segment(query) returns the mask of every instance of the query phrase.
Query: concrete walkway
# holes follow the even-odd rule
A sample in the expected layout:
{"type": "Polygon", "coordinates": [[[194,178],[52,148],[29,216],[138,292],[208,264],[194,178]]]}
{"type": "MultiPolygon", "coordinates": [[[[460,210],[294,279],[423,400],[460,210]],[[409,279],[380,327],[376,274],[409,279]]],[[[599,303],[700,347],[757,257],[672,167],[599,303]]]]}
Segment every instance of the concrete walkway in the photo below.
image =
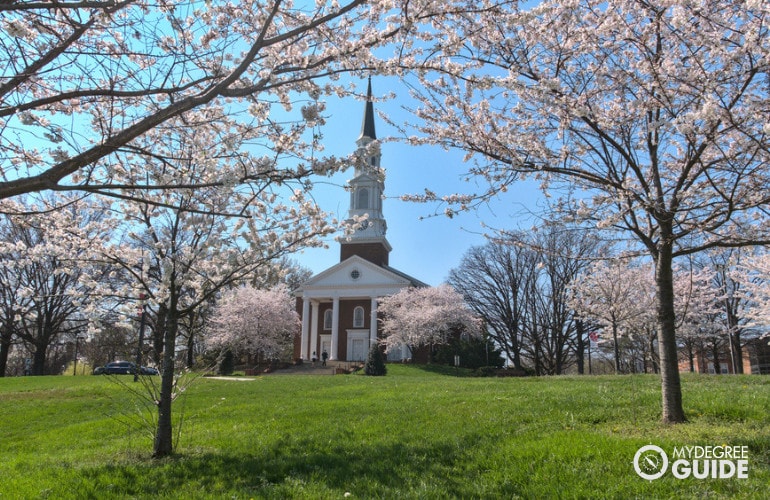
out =
{"type": "Polygon", "coordinates": [[[300,365],[293,365],[287,368],[277,370],[267,373],[260,373],[253,375],[243,377],[221,376],[216,376],[206,377],[215,380],[242,381],[252,381],[261,376],[276,375],[334,375],[338,373],[338,369],[350,370],[362,364],[361,362],[327,361],[327,366],[323,366],[321,360],[314,364],[310,362],[304,363],[300,365]]]}
{"type": "Polygon", "coordinates": [[[250,377],[238,377],[218,376],[214,376],[210,377],[205,377],[205,378],[213,380],[218,380],[239,381],[252,381],[256,380],[256,378],[250,377]]]}
{"type": "Polygon", "coordinates": [[[303,363],[300,365],[296,365],[283,369],[276,370],[270,373],[278,375],[283,374],[288,375],[292,374],[315,375],[334,375],[341,369],[346,371],[354,369],[354,367],[363,364],[358,362],[332,361],[327,361],[327,365],[323,366],[321,361],[317,361],[316,363],[308,362],[303,363]]]}

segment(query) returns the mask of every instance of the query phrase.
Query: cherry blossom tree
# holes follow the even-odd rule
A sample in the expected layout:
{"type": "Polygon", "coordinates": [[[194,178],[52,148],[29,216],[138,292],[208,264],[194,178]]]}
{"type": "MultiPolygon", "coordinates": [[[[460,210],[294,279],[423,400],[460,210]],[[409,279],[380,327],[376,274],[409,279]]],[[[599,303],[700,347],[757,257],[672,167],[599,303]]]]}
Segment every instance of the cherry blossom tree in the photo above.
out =
{"type": "Polygon", "coordinates": [[[715,373],[720,373],[719,366],[720,353],[726,347],[730,348],[730,330],[725,320],[722,291],[717,285],[716,279],[717,273],[707,267],[690,269],[676,270],[674,284],[676,301],[678,337],[690,364],[691,370],[694,366],[694,355],[696,351],[703,353],[709,351],[715,364],[715,373]]]}
{"type": "MultiPolygon", "coordinates": [[[[115,222],[111,241],[101,258],[103,262],[121,269],[131,277],[121,295],[135,298],[146,296],[153,334],[154,350],[161,367],[161,386],[158,401],[158,425],[153,455],[160,457],[172,453],[171,410],[174,394],[176,344],[183,321],[188,323],[223,290],[253,280],[256,274],[277,275],[282,257],[302,248],[321,244],[319,239],[335,230],[324,213],[307,196],[308,187],[290,174],[271,168],[247,186],[235,183],[202,187],[203,180],[212,169],[223,171],[242,165],[230,155],[219,156],[209,147],[219,130],[218,124],[201,121],[193,128],[154,129],[143,136],[148,148],[156,151],[156,157],[144,165],[144,172],[162,185],[179,179],[196,188],[158,191],[154,203],[137,202],[142,190],[125,187],[119,191],[120,199],[111,205],[121,220],[115,222]]],[[[236,144],[241,138],[231,138],[236,144]]]]}
{"type": "MultiPolygon", "coordinates": [[[[535,4],[491,1],[480,4],[476,15],[456,14],[436,27],[448,36],[432,48],[433,72],[422,68],[416,75],[424,89],[414,85],[424,142],[464,149],[475,161],[469,173],[488,182],[489,188],[477,197],[490,197],[507,189],[516,180],[533,176],[551,193],[561,185],[571,185],[573,196],[561,203],[567,218],[625,234],[654,260],[661,373],[662,422],[674,423],[686,420],[678,371],[673,259],[712,248],[764,244],[770,241],[766,221],[770,199],[770,125],[766,117],[770,102],[767,86],[770,70],[770,5],[759,1],[654,2],[581,0],[573,2],[549,0],[535,4]]],[[[446,210],[459,210],[471,205],[472,195],[447,200],[459,202],[446,210]]],[[[428,192],[422,199],[439,199],[428,192]]]]}
{"type": "Polygon", "coordinates": [[[407,345],[413,350],[419,347],[446,343],[453,331],[461,331],[472,336],[479,336],[481,332],[481,322],[467,305],[460,294],[447,284],[436,287],[416,287],[406,288],[395,294],[381,299],[378,310],[382,317],[384,339],[383,343],[387,350],[407,345]]]}
{"type": "Polygon", "coordinates": [[[0,374],[4,372],[13,336],[29,350],[32,360],[31,375],[45,375],[49,348],[56,343],[75,342],[75,338],[87,333],[96,296],[111,283],[108,269],[90,262],[91,247],[99,244],[106,235],[98,220],[99,216],[83,202],[71,201],[65,209],[48,212],[53,203],[43,205],[14,203],[16,215],[5,216],[0,227],[0,312],[3,328],[0,349],[0,374]],[[28,211],[37,213],[29,216],[28,211]]]}
{"type": "Polygon", "coordinates": [[[749,303],[746,313],[748,321],[748,326],[756,328],[766,333],[770,324],[770,254],[763,252],[756,255],[748,257],[736,267],[731,274],[732,279],[741,284],[740,296],[749,303]]]}
{"type": "Polygon", "coordinates": [[[643,330],[638,326],[654,307],[654,296],[649,292],[654,290],[652,279],[652,269],[648,266],[630,266],[628,261],[620,258],[607,261],[599,261],[590,266],[572,285],[571,307],[583,318],[609,329],[612,337],[616,373],[621,373],[620,337],[629,335],[632,329],[643,330]]]}
{"type": "MultiPolygon", "coordinates": [[[[621,372],[622,360],[632,353],[623,353],[629,349],[642,354],[645,363],[648,357],[656,365],[656,297],[654,291],[654,270],[652,264],[637,264],[621,257],[612,260],[595,262],[573,286],[572,304],[578,314],[598,325],[608,329],[612,336],[616,373],[621,372]]],[[[700,350],[705,344],[717,348],[727,343],[726,328],[720,316],[720,290],[714,286],[714,272],[708,268],[676,269],[674,275],[676,322],[679,342],[691,361],[695,350],[700,350]]]]}
{"type": "Polygon", "coordinates": [[[206,345],[212,349],[229,349],[236,353],[240,351],[255,355],[262,352],[268,359],[277,357],[292,345],[294,336],[301,326],[299,317],[295,309],[291,294],[286,286],[278,286],[264,291],[246,285],[224,293],[217,303],[207,325],[206,345]]]}
{"type": "Polygon", "coordinates": [[[707,263],[714,269],[713,278],[713,286],[720,291],[721,316],[729,338],[729,345],[734,373],[743,374],[743,347],[744,335],[749,333],[746,324],[745,311],[749,304],[742,296],[742,283],[733,278],[734,271],[748,249],[737,249],[729,249],[710,253],[707,263]]]}
{"type": "MultiPolygon", "coordinates": [[[[48,255],[61,255],[52,272],[68,278],[79,287],[100,295],[101,300],[85,302],[79,297],[72,305],[84,322],[109,317],[103,307],[113,308],[123,305],[126,322],[133,322],[138,304],[144,300],[153,338],[154,352],[161,369],[161,387],[147,386],[153,393],[148,400],[157,407],[158,414],[154,454],[159,457],[171,453],[173,446],[171,407],[177,394],[176,347],[182,325],[193,325],[201,313],[222,290],[247,282],[278,278],[295,269],[285,264],[284,256],[305,247],[321,244],[320,239],[336,229],[308,196],[309,187],[299,180],[272,170],[246,186],[237,184],[201,186],[199,181],[211,167],[224,172],[234,164],[233,156],[220,157],[209,147],[218,129],[216,124],[201,122],[194,128],[154,129],[143,136],[147,148],[156,151],[156,157],[145,159],[144,174],[162,184],[180,179],[196,187],[182,190],[157,190],[153,202],[138,201],[144,191],[127,185],[117,190],[109,201],[85,211],[74,212],[59,208],[62,202],[56,201],[45,207],[22,207],[12,199],[6,201],[23,225],[34,221],[47,230],[43,243],[28,251],[13,239],[5,242],[5,248],[30,260],[48,255]],[[87,230],[80,227],[89,219],[84,214],[96,218],[87,230]],[[96,274],[89,269],[106,269],[109,275],[96,274]]],[[[77,292],[67,292],[68,298],[77,292]]]]}
{"type": "Polygon", "coordinates": [[[268,143],[280,154],[288,152],[305,163],[306,170],[324,171],[339,164],[322,158],[312,151],[319,134],[309,132],[323,120],[321,96],[350,92],[336,81],[341,73],[380,69],[387,63],[374,56],[385,42],[401,45],[396,57],[402,57],[410,50],[406,38],[433,15],[444,10],[444,3],[431,0],[390,1],[298,2],[279,0],[247,0],[236,3],[198,0],[161,2],[107,0],[88,2],[2,2],[4,36],[0,42],[0,59],[5,69],[0,91],[0,199],[47,190],[75,190],[122,196],[120,189],[131,185],[135,197],[151,201],[155,190],[245,182],[274,168],[273,162],[243,163],[239,168],[221,173],[211,169],[192,184],[185,178],[156,180],[152,175],[128,175],[144,173],[143,159],[157,156],[141,144],[143,135],[158,127],[173,128],[194,126],[195,121],[179,120],[192,112],[221,125],[221,143],[211,146],[225,150],[233,136],[247,135],[268,143]],[[306,130],[314,137],[306,142],[306,130]]]}

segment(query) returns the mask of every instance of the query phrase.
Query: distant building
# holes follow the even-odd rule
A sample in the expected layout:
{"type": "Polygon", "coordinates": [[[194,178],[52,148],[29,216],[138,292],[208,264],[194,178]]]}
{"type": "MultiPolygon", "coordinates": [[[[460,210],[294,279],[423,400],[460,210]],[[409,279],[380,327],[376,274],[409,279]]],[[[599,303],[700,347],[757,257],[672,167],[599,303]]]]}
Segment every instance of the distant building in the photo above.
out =
{"type": "MultiPolygon", "coordinates": [[[[353,178],[348,181],[350,196],[348,216],[350,221],[365,217],[364,221],[352,235],[342,238],[340,242],[340,262],[310,278],[295,292],[302,321],[301,332],[295,339],[294,357],[306,360],[319,359],[325,351],[330,360],[352,361],[365,360],[371,345],[382,335],[377,315],[377,299],[396,293],[403,288],[429,286],[424,283],[390,266],[389,255],[392,248],[386,237],[387,226],[382,209],[384,186],[384,172],[380,166],[381,156],[379,149],[367,151],[367,147],[376,139],[371,81],[368,86],[361,133],[356,142],[359,151],[366,160],[356,165],[353,178]]],[[[405,346],[403,352],[391,352],[388,356],[391,361],[409,357],[405,346]]]]}
{"type": "MultiPolygon", "coordinates": [[[[735,373],[731,354],[728,345],[723,345],[716,350],[709,348],[694,349],[691,360],[689,355],[680,358],[679,368],[681,372],[693,371],[697,373],[710,374],[728,374],[735,373]]],[[[749,339],[742,347],[742,358],[741,363],[744,374],[770,374],[770,352],[769,337],[749,339]]]]}

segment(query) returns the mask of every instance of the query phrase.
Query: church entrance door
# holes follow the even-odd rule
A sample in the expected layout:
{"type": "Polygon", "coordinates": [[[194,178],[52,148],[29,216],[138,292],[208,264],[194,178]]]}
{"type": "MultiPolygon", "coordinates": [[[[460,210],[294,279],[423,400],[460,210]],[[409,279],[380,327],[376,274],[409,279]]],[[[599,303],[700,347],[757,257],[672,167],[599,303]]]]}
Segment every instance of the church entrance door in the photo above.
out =
{"type": "Polygon", "coordinates": [[[351,360],[356,361],[361,361],[365,360],[366,356],[366,342],[362,339],[352,339],[352,353],[351,360]]]}
{"type": "Polygon", "coordinates": [[[348,352],[348,361],[365,361],[368,355],[369,341],[369,334],[368,330],[347,330],[348,340],[347,346],[348,352]]]}
{"type": "Polygon", "coordinates": [[[320,360],[324,351],[331,357],[331,335],[321,335],[320,338],[321,348],[318,354],[318,359],[320,360]]]}

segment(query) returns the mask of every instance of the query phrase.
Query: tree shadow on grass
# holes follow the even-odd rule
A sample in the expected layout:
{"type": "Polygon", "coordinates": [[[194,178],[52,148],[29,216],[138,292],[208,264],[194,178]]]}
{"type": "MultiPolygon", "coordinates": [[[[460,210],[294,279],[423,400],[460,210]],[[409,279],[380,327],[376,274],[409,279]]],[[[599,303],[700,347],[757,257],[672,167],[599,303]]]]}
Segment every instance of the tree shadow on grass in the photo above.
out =
{"type": "Polygon", "coordinates": [[[473,491],[467,491],[468,478],[461,474],[465,447],[479,446],[479,436],[467,436],[467,443],[445,442],[375,444],[370,446],[362,443],[336,444],[319,451],[317,442],[281,444],[254,454],[213,453],[197,455],[181,455],[163,460],[120,465],[107,465],[82,472],[79,484],[67,486],[69,492],[76,491],[79,498],[94,498],[99,494],[134,497],[199,498],[239,495],[256,498],[339,497],[348,492],[355,498],[419,496],[429,491],[433,497],[464,497],[473,495],[473,491]]]}

